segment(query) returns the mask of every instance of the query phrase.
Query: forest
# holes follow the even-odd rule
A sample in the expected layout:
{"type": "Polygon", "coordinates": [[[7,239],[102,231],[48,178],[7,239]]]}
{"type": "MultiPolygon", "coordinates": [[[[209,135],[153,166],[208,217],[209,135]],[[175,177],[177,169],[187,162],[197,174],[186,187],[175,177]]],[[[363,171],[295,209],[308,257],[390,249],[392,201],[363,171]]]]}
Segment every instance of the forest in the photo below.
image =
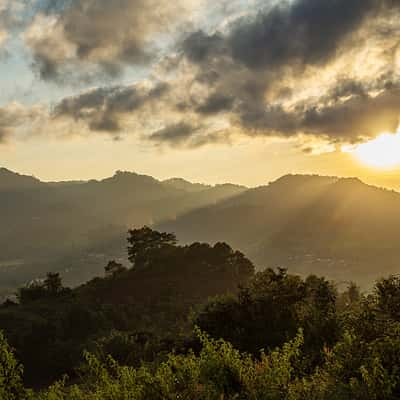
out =
{"type": "Polygon", "coordinates": [[[130,265],[126,266],[112,259],[104,268],[104,275],[72,289],[65,287],[59,273],[48,273],[46,277],[19,288],[15,297],[4,302],[0,308],[0,398],[6,400],[66,400],[185,399],[189,400],[252,399],[390,400],[400,398],[400,277],[393,275],[377,281],[372,291],[364,293],[351,281],[343,291],[326,278],[312,275],[302,278],[282,268],[259,271],[245,255],[225,243],[178,245],[176,235],[145,227],[129,231],[127,248],[130,265]]]}

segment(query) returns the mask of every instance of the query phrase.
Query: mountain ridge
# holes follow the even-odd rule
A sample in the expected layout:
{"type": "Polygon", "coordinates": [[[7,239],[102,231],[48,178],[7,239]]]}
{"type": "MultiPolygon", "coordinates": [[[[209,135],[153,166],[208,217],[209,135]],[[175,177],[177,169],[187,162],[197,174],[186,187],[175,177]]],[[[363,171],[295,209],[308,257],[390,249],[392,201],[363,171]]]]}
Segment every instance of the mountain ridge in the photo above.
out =
{"type": "Polygon", "coordinates": [[[164,220],[176,218],[183,213],[208,204],[214,204],[247,189],[240,186],[210,186],[199,192],[174,187],[147,175],[141,175],[133,172],[117,171],[113,176],[100,180],[92,180],[81,182],[70,182],[48,183],[7,170],[2,170],[0,177],[0,220],[6,229],[0,230],[0,291],[5,288],[10,288],[35,278],[47,270],[69,271],[68,284],[75,285],[90,278],[103,268],[109,258],[119,258],[124,253],[124,237],[128,229],[158,223],[164,220]]]}
{"type": "Polygon", "coordinates": [[[177,219],[160,225],[158,229],[175,232],[184,243],[195,241],[214,243],[223,240],[238,248],[252,259],[259,268],[281,266],[299,274],[319,273],[337,281],[356,279],[366,286],[375,279],[384,271],[388,273],[398,273],[399,269],[395,261],[400,255],[396,239],[400,233],[400,193],[390,190],[366,184],[357,178],[324,177],[312,175],[286,175],[268,185],[252,189],[214,205],[190,211],[177,219]],[[376,270],[376,263],[380,263],[382,270],[376,270]]]}
{"type": "Polygon", "coordinates": [[[160,183],[166,184],[168,186],[184,188],[186,187],[190,190],[194,190],[190,186],[196,187],[200,190],[226,186],[238,187],[239,188],[248,189],[248,186],[228,182],[216,184],[210,184],[190,181],[186,179],[178,177],[174,177],[162,180],[163,179],[158,179],[150,175],[138,173],[134,171],[122,170],[117,170],[110,176],[98,179],[76,180],[62,180],[58,181],[50,180],[48,181],[40,179],[33,175],[29,175],[11,170],[5,167],[0,167],[0,181],[6,178],[18,180],[25,180],[46,185],[67,185],[91,183],[101,183],[129,178],[139,178],[146,179],[160,183]]]}
{"type": "Polygon", "coordinates": [[[174,232],[183,243],[200,241],[213,243],[223,241],[238,248],[251,258],[260,268],[282,266],[302,275],[310,272],[321,273],[335,280],[348,279],[352,274],[359,275],[362,285],[375,280],[378,271],[372,269],[372,261],[381,263],[384,271],[398,273],[394,260],[400,257],[396,239],[400,231],[400,192],[362,183],[361,179],[313,175],[287,174],[265,185],[254,188],[231,184],[210,185],[190,182],[178,177],[160,181],[150,176],[119,170],[112,176],[99,180],[60,182],[42,182],[36,178],[19,174],[3,168],[0,172],[0,218],[6,228],[0,231],[0,282],[5,287],[29,280],[46,270],[70,271],[68,283],[77,284],[100,271],[109,258],[120,258],[124,252],[124,236],[129,228],[148,225],[164,231],[174,232]]]}

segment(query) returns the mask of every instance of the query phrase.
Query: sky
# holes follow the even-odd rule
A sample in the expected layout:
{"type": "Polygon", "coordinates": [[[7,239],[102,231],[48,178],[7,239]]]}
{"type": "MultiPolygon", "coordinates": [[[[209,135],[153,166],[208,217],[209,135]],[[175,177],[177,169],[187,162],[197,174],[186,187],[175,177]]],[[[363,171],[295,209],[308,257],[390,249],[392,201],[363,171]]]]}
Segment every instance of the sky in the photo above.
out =
{"type": "Polygon", "coordinates": [[[117,170],[125,170],[152,175],[161,179],[177,176],[194,181],[211,183],[232,182],[253,186],[264,184],[286,173],[314,173],[326,175],[357,176],[369,183],[400,190],[400,0],[218,0],[0,0],[0,166],[48,180],[86,179],[110,176],[117,170]]]}

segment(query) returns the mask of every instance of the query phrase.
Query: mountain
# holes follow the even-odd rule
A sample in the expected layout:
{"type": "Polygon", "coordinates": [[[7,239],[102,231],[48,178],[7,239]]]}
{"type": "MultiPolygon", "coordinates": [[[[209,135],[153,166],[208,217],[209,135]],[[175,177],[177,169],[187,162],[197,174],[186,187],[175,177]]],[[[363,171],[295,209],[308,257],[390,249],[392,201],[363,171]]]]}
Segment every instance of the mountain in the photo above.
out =
{"type": "Polygon", "coordinates": [[[246,188],[233,185],[206,186],[199,192],[192,189],[198,185],[188,182],[182,187],[159,181],[152,177],[129,172],[118,171],[110,178],[80,182],[46,183],[32,177],[23,176],[5,169],[0,169],[0,218],[3,227],[0,231],[0,287],[13,287],[23,281],[36,278],[37,274],[50,269],[72,270],[68,284],[76,284],[93,276],[93,268],[97,271],[102,263],[107,262],[109,257],[120,257],[124,252],[124,238],[129,228],[155,224],[167,219],[174,219],[184,213],[200,207],[213,204],[243,192],[246,188]]]}
{"type": "Polygon", "coordinates": [[[19,174],[11,171],[5,168],[0,168],[0,192],[7,191],[11,191],[24,190],[28,189],[35,188],[43,184],[37,179],[33,177],[19,174]]]}
{"type": "Polygon", "coordinates": [[[260,267],[286,267],[292,272],[304,275],[311,273],[322,274],[339,282],[354,280],[366,288],[379,276],[400,272],[398,238],[400,234],[400,193],[367,185],[355,178],[345,178],[293,175],[287,175],[266,186],[252,189],[217,204],[192,211],[175,220],[159,225],[160,229],[174,232],[184,241],[207,241],[213,243],[223,240],[238,248],[251,258],[260,267]]]}
{"type": "Polygon", "coordinates": [[[165,185],[179,189],[185,190],[191,192],[200,192],[210,188],[213,186],[199,183],[192,183],[184,179],[180,178],[172,178],[162,181],[165,185]]]}
{"type": "Polygon", "coordinates": [[[323,177],[312,175],[287,175],[267,185],[251,189],[229,184],[211,186],[187,181],[177,178],[161,181],[149,176],[119,171],[107,179],[74,182],[46,183],[35,178],[17,174],[5,169],[0,169],[0,218],[3,227],[0,231],[0,291],[11,290],[25,282],[54,270],[62,272],[67,284],[75,286],[99,273],[110,259],[125,260],[125,234],[129,228],[149,225],[165,231],[175,232],[182,242],[204,241],[213,243],[224,241],[244,252],[261,269],[265,267],[286,267],[293,273],[304,275],[311,273],[321,274],[338,282],[354,280],[367,289],[378,276],[399,273],[400,250],[397,242],[400,232],[400,194],[365,184],[356,178],[323,177]]]}

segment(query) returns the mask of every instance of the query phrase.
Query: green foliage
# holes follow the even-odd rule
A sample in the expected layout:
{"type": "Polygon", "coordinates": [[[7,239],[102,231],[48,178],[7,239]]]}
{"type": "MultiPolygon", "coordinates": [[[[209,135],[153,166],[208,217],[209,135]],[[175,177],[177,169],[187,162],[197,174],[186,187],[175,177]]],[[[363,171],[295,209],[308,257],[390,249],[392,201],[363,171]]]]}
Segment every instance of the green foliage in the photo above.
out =
{"type": "Polygon", "coordinates": [[[9,345],[8,344],[2,332],[0,332],[0,399],[5,400],[22,400],[27,394],[24,388],[22,380],[23,368],[16,360],[9,345]]]}
{"type": "Polygon", "coordinates": [[[51,387],[39,396],[39,400],[65,400],[69,399],[82,400],[166,400],[185,399],[189,400],[252,399],[283,399],[284,394],[288,393],[296,378],[293,373],[293,360],[299,357],[302,344],[302,336],[300,332],[293,341],[288,343],[281,349],[277,349],[268,355],[264,354],[257,360],[236,350],[227,341],[210,339],[207,335],[198,331],[197,333],[202,344],[202,349],[197,356],[192,352],[186,355],[170,355],[167,360],[155,369],[143,367],[137,369],[120,366],[110,357],[104,363],[89,353],[85,354],[86,366],[85,382],[78,386],[67,387],[61,382],[51,387]]]}
{"type": "Polygon", "coordinates": [[[353,283],[340,296],[327,279],[311,276],[305,279],[289,274],[284,269],[268,270],[254,275],[254,266],[245,256],[224,243],[213,245],[194,243],[188,247],[166,243],[146,245],[140,257],[141,268],[121,269],[119,263],[111,262],[108,277],[95,279],[73,290],[64,289],[58,274],[49,274],[45,281],[24,292],[19,304],[7,303],[0,308],[0,323],[16,354],[0,333],[0,400],[317,400],[395,400],[400,398],[400,315],[398,311],[400,295],[400,278],[392,276],[377,282],[374,292],[368,296],[362,295],[353,283]],[[188,319],[191,312],[198,327],[193,328],[188,319]],[[16,357],[25,365],[26,376],[23,381],[22,368],[16,357]],[[43,390],[27,390],[23,384],[29,385],[43,390]]]}
{"type": "MultiPolygon", "coordinates": [[[[191,309],[205,303],[210,296],[227,293],[235,293],[239,285],[245,285],[254,274],[254,266],[243,254],[222,243],[213,246],[197,243],[188,246],[164,245],[157,247],[153,242],[154,249],[146,249],[146,268],[135,267],[127,271],[118,263],[111,261],[105,278],[97,278],[73,290],[63,288],[58,274],[49,274],[44,282],[20,290],[20,304],[15,306],[3,305],[0,309],[0,323],[25,368],[25,382],[31,385],[43,386],[66,373],[75,377],[75,368],[79,365],[83,351],[88,348],[104,359],[103,355],[112,354],[119,362],[137,366],[142,361],[148,362],[161,359],[171,350],[187,348],[186,337],[190,335],[191,326],[188,317],[191,309]]],[[[160,237],[161,233],[151,231],[150,237],[160,237]]],[[[149,232],[149,228],[143,228],[143,232],[149,232]]]]}
{"type": "Polygon", "coordinates": [[[160,232],[153,230],[145,225],[143,228],[130,230],[128,239],[127,240],[129,244],[128,249],[128,253],[129,259],[135,267],[145,266],[148,262],[148,257],[150,257],[155,250],[159,250],[165,247],[176,245],[177,241],[176,237],[173,233],[160,232]]]}
{"type": "Polygon", "coordinates": [[[400,322],[400,276],[391,276],[387,279],[381,279],[376,285],[375,293],[378,299],[378,307],[390,317],[400,322]]]}
{"type": "Polygon", "coordinates": [[[295,336],[299,328],[304,328],[306,344],[310,361],[318,359],[324,345],[331,345],[336,341],[339,328],[335,310],[335,304],[336,294],[330,284],[324,279],[311,276],[304,281],[299,277],[288,275],[285,270],[274,271],[270,269],[256,275],[248,287],[241,288],[237,296],[220,297],[206,304],[195,318],[195,323],[214,337],[218,338],[222,337],[235,345],[240,350],[258,354],[261,349],[271,349],[284,343],[295,336]]]}

